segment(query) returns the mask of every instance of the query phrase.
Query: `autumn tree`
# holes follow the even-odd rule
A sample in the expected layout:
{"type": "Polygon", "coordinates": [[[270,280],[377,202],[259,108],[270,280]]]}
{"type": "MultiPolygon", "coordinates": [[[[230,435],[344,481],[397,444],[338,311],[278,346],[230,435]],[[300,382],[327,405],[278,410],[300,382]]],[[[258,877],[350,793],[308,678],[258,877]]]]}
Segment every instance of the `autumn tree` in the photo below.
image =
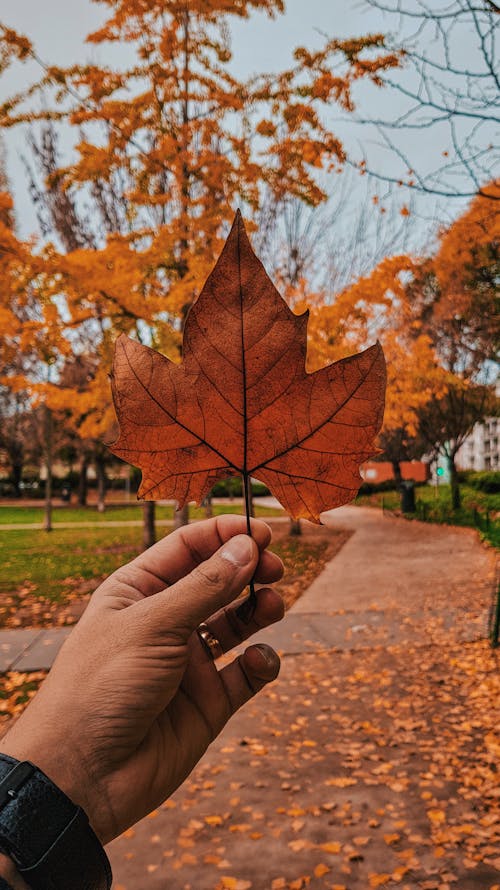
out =
{"type": "Polygon", "coordinates": [[[20,439],[19,410],[21,405],[30,412],[32,422],[41,416],[43,429],[43,448],[46,470],[46,498],[44,527],[51,530],[51,511],[52,507],[51,474],[54,439],[53,415],[48,396],[55,369],[71,352],[70,344],[65,337],[58,296],[58,288],[50,261],[50,250],[36,253],[33,241],[24,242],[17,238],[14,227],[13,202],[3,182],[4,190],[0,192],[0,319],[2,323],[0,341],[0,366],[2,370],[0,382],[4,392],[4,406],[6,413],[3,425],[3,437],[8,436],[9,427],[12,432],[10,446],[16,454],[15,460],[18,476],[23,449],[20,439]]]}
{"type": "Polygon", "coordinates": [[[455,462],[457,452],[475,425],[490,413],[497,413],[497,404],[488,382],[493,362],[497,359],[500,340],[500,318],[498,292],[500,224],[493,197],[500,195],[498,185],[490,184],[487,188],[489,195],[478,195],[467,210],[441,237],[439,248],[435,256],[423,263],[408,288],[409,296],[420,315],[424,329],[433,343],[441,365],[446,373],[446,385],[442,396],[423,410],[420,425],[429,444],[433,443],[449,462],[453,509],[460,508],[460,492],[455,462]]]}
{"type": "MultiPolygon", "coordinates": [[[[258,74],[246,81],[238,80],[231,70],[230,21],[259,10],[271,16],[283,13],[282,0],[214,0],[192,3],[154,0],[146,6],[134,0],[102,0],[109,9],[107,24],[87,38],[89,43],[105,47],[108,42],[123,42],[134,59],[126,70],[95,64],[77,65],[64,69],[49,65],[39,83],[27,93],[11,98],[0,110],[3,126],[45,119],[68,122],[80,134],[74,163],[53,168],[47,184],[57,192],[59,204],[49,208],[60,230],[62,202],[70,200],[70,215],[80,216],[84,205],[92,207],[84,240],[71,244],[63,241],[64,252],[53,255],[53,266],[75,327],[91,322],[98,325],[100,368],[85,394],[68,398],[74,409],[87,411],[83,432],[101,436],[111,423],[106,375],[116,334],[123,331],[179,359],[182,325],[187,311],[212,266],[236,205],[257,223],[264,199],[279,209],[290,196],[314,206],[326,198],[318,177],[320,170],[338,170],[346,160],[342,144],[322,121],[322,109],[335,103],[346,109],[353,107],[352,86],[363,77],[378,84],[380,71],[398,64],[397,54],[386,52],[382,35],[376,34],[357,40],[330,40],[319,50],[296,49],[292,67],[275,75],[258,74]],[[35,111],[32,100],[43,91],[45,109],[35,111]]],[[[4,28],[3,43],[20,54],[33,51],[29,42],[4,28]]]]}
{"type": "Polygon", "coordinates": [[[420,422],[422,413],[430,402],[434,401],[443,391],[443,372],[437,363],[435,351],[429,338],[418,330],[418,325],[414,328],[403,324],[397,329],[392,328],[380,334],[388,367],[388,381],[386,395],[386,405],[383,428],[379,437],[379,444],[383,452],[381,456],[391,462],[397,489],[402,492],[402,481],[401,462],[420,458],[429,448],[428,441],[421,435],[420,422]]]}
{"type": "Polygon", "coordinates": [[[423,324],[439,346],[441,360],[450,372],[473,379],[482,373],[485,362],[496,359],[500,343],[500,302],[498,294],[498,278],[500,270],[500,217],[494,199],[500,197],[500,185],[491,182],[485,189],[486,194],[477,195],[466,211],[446,230],[442,232],[437,253],[428,263],[424,264],[411,289],[412,295],[421,305],[423,324]]]}
{"type": "Polygon", "coordinates": [[[424,448],[419,432],[419,411],[441,391],[443,371],[439,367],[431,339],[427,336],[408,296],[408,283],[419,269],[419,260],[402,255],[385,258],[370,272],[321,303],[312,313],[310,326],[311,354],[315,366],[323,364],[331,357],[341,358],[365,347],[378,338],[383,347],[387,364],[386,403],[383,426],[378,441],[382,457],[391,462],[397,487],[402,488],[401,461],[421,456],[424,448]]]}
{"type": "Polygon", "coordinates": [[[461,379],[456,376],[450,376],[444,395],[440,398],[432,399],[421,409],[419,419],[419,429],[428,446],[430,452],[443,455],[448,465],[450,480],[452,507],[454,511],[461,508],[461,495],[458,474],[456,466],[456,455],[476,424],[484,420],[485,416],[498,414],[498,402],[493,387],[461,379]]]}

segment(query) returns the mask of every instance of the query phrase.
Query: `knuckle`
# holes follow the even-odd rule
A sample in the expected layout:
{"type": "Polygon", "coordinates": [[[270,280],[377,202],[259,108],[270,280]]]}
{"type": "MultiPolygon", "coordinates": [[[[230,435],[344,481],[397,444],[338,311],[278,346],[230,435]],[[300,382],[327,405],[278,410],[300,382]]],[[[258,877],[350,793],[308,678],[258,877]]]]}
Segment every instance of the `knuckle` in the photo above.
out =
{"type": "Polygon", "coordinates": [[[204,587],[215,588],[220,588],[226,581],[226,576],[219,564],[212,560],[198,566],[193,570],[192,577],[194,577],[195,582],[204,587]]]}

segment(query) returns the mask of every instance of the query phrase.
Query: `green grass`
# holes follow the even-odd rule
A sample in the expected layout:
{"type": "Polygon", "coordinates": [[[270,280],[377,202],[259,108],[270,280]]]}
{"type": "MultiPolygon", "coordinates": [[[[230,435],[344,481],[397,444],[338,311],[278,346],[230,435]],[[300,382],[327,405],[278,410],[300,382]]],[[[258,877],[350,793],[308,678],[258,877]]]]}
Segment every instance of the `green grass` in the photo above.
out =
{"type": "MultiPolygon", "coordinates": [[[[417,487],[415,491],[417,508],[416,518],[430,522],[478,528],[482,537],[496,547],[500,547],[500,493],[490,494],[482,492],[464,484],[460,486],[462,505],[460,510],[453,511],[451,505],[451,491],[449,485],[431,486],[426,485],[417,487]]],[[[390,492],[378,492],[371,495],[364,495],[357,498],[356,503],[362,505],[383,507],[387,510],[400,511],[400,496],[398,492],[390,492]]]]}
{"type": "Polygon", "coordinates": [[[53,601],[63,601],[66,593],[74,588],[74,579],[84,580],[110,573],[141,551],[141,528],[64,529],[54,530],[49,534],[43,531],[12,530],[0,536],[0,558],[2,565],[1,591],[13,591],[27,585],[35,592],[53,601]]]}
{"type": "MultiPolygon", "coordinates": [[[[78,582],[107,575],[140,552],[142,541],[142,527],[124,527],[110,528],[98,523],[104,519],[142,519],[142,509],[136,506],[129,508],[111,508],[102,515],[91,509],[60,508],[66,522],[97,519],[95,528],[58,528],[55,520],[53,531],[15,529],[4,531],[0,538],[0,563],[2,567],[2,576],[0,580],[0,595],[23,590],[56,602],[63,602],[78,582]]],[[[30,518],[18,519],[18,522],[41,522],[42,511],[34,508],[2,507],[0,514],[0,522],[12,522],[11,512],[27,513],[30,518]]],[[[214,514],[241,512],[241,505],[214,505],[214,514]]],[[[263,507],[256,510],[257,515],[283,515],[281,511],[263,507]]],[[[158,507],[157,512],[160,517],[173,518],[172,507],[158,507]]],[[[204,509],[191,508],[190,519],[205,518],[204,509]]],[[[158,526],[157,534],[158,539],[173,529],[158,526]]]]}
{"type": "MultiPolygon", "coordinates": [[[[141,521],[143,513],[142,506],[134,503],[129,506],[109,506],[104,512],[99,513],[95,506],[84,507],[62,506],[54,506],[52,517],[54,525],[63,522],[92,522],[99,523],[111,521],[141,521]]],[[[21,505],[17,506],[0,506],[0,524],[22,524],[37,523],[42,524],[44,512],[44,507],[25,507],[21,505]]],[[[225,513],[241,514],[243,509],[240,503],[228,504],[217,504],[212,506],[214,515],[225,513]]],[[[277,515],[284,515],[282,511],[268,507],[260,507],[257,502],[255,506],[255,514],[262,517],[277,515]]],[[[156,510],[157,519],[173,519],[173,507],[157,505],[156,510]]],[[[190,519],[200,519],[206,517],[204,508],[190,506],[190,519]]]]}

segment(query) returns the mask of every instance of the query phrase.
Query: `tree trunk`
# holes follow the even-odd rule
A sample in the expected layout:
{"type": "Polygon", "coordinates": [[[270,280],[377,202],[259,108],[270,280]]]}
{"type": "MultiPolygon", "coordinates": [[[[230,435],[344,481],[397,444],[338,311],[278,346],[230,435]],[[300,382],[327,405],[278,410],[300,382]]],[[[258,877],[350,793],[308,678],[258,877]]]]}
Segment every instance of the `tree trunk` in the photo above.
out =
{"type": "Polygon", "coordinates": [[[95,461],[97,481],[97,499],[98,497],[97,508],[98,512],[105,512],[106,480],[106,475],[104,457],[100,455],[97,456],[95,461]]]}
{"type": "Polygon", "coordinates": [[[155,501],[146,501],[143,506],[143,537],[142,541],[143,545],[143,550],[145,550],[152,546],[156,541],[155,510],[155,501]]]}
{"type": "Polygon", "coordinates": [[[210,518],[213,516],[212,501],[211,493],[210,492],[204,500],[203,504],[205,511],[205,517],[210,518]]]}
{"type": "Polygon", "coordinates": [[[189,523],[189,506],[187,503],[179,510],[175,510],[174,515],[174,528],[176,529],[186,525],[189,523]]]}
{"type": "Polygon", "coordinates": [[[49,408],[45,405],[44,413],[45,453],[46,471],[45,494],[45,503],[43,525],[43,529],[47,532],[52,531],[52,415],[49,408]]]}
{"type": "Polygon", "coordinates": [[[302,535],[302,529],[301,525],[300,520],[290,519],[290,528],[289,532],[291,536],[298,536],[302,535]]]}
{"type": "Polygon", "coordinates": [[[396,483],[397,491],[401,491],[402,485],[402,477],[400,461],[394,458],[391,462],[392,465],[394,478],[396,483]]]}
{"type": "Polygon", "coordinates": [[[87,474],[88,470],[88,458],[86,454],[82,454],[80,463],[78,485],[78,506],[87,506],[88,482],[87,474]]]}
{"type": "Polygon", "coordinates": [[[21,484],[22,480],[22,475],[23,463],[18,461],[13,461],[12,466],[12,480],[14,488],[14,496],[17,498],[21,498],[22,494],[21,484]]]}
{"type": "Polygon", "coordinates": [[[455,455],[448,455],[448,463],[450,479],[451,493],[452,507],[453,511],[458,511],[461,507],[461,494],[459,485],[457,469],[455,463],[455,455]]]}

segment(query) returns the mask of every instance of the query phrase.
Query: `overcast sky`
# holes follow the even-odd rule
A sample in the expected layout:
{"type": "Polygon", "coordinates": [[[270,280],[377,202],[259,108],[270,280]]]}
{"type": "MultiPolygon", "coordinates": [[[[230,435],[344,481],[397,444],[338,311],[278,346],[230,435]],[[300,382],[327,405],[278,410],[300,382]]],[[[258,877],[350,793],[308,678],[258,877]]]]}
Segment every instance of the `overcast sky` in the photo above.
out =
{"type": "MultiPolygon", "coordinates": [[[[287,13],[273,21],[262,14],[255,14],[250,21],[235,21],[231,28],[235,71],[242,76],[258,71],[277,69],[288,65],[294,47],[300,44],[310,46],[320,44],[324,36],[358,36],[375,31],[386,31],[395,24],[394,20],[367,8],[360,0],[287,0],[287,13]]],[[[0,18],[2,22],[29,36],[33,41],[39,55],[44,61],[61,65],[87,61],[120,61],[119,47],[86,46],[84,42],[85,35],[99,26],[105,17],[106,9],[87,0],[2,0],[0,18]]],[[[19,232],[24,236],[36,229],[36,222],[26,187],[26,178],[20,158],[21,153],[26,152],[26,133],[19,128],[6,134],[8,172],[15,195],[19,232]]],[[[4,98],[40,76],[40,69],[33,61],[25,65],[16,64],[0,80],[0,97],[4,98]]],[[[347,143],[355,144],[359,140],[365,140],[367,149],[375,153],[374,137],[338,119],[345,116],[336,109],[332,109],[329,122],[347,143]]],[[[371,114],[383,113],[388,98],[373,88],[360,86],[357,91],[360,107],[371,114]]],[[[435,135],[423,142],[419,148],[420,162],[432,164],[444,147],[437,144],[435,135]]],[[[419,205],[422,213],[432,215],[435,203],[432,199],[419,205]]],[[[465,42],[460,48],[464,56],[473,51],[465,42]]],[[[462,204],[449,211],[453,215],[460,211],[462,204]]]]}

